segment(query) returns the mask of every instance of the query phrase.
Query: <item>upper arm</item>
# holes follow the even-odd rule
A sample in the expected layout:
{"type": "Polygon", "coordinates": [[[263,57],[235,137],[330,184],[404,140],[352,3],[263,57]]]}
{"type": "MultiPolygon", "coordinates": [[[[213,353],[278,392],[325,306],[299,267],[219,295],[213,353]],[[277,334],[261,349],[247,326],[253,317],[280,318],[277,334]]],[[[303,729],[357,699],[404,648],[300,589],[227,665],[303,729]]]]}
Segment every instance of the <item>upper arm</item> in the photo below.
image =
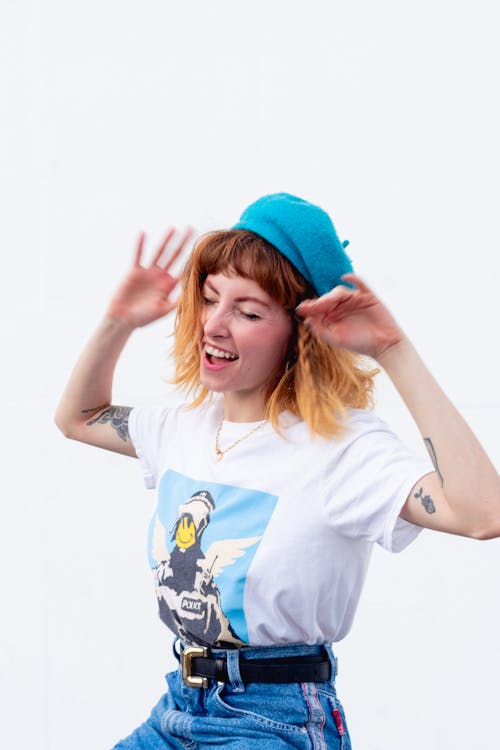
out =
{"type": "Polygon", "coordinates": [[[434,471],[422,477],[413,487],[400,513],[401,518],[416,525],[430,529],[465,536],[471,536],[463,522],[448,504],[438,473],[434,471]]]}
{"type": "Polygon", "coordinates": [[[138,457],[130,438],[128,426],[130,412],[132,408],[127,406],[110,405],[96,411],[86,419],[71,429],[67,436],[73,439],[101,448],[133,457],[138,457]]]}

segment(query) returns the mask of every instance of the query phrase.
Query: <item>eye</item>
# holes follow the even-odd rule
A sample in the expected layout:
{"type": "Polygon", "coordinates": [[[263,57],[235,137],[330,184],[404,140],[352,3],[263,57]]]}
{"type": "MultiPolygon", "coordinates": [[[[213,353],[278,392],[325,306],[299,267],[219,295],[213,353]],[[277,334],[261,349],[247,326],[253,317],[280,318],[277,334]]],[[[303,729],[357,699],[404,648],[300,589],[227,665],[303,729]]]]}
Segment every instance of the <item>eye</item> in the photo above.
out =
{"type": "Polygon", "coordinates": [[[241,310],[237,310],[238,314],[246,320],[254,321],[259,320],[261,319],[259,315],[252,313],[248,313],[241,310]]]}
{"type": "Polygon", "coordinates": [[[215,304],[215,300],[204,296],[203,299],[203,304],[206,305],[210,305],[215,304]]]}

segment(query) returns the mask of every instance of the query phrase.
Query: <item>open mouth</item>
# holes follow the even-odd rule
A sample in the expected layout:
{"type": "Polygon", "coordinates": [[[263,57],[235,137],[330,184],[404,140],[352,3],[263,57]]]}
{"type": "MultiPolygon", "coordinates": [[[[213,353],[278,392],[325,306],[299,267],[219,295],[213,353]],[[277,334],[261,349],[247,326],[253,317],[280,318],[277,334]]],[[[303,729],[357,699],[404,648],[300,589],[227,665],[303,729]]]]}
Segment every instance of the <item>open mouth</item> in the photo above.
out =
{"type": "Polygon", "coordinates": [[[219,349],[209,345],[205,345],[204,349],[206,357],[210,363],[220,363],[224,361],[234,361],[238,359],[238,355],[219,349]]]}

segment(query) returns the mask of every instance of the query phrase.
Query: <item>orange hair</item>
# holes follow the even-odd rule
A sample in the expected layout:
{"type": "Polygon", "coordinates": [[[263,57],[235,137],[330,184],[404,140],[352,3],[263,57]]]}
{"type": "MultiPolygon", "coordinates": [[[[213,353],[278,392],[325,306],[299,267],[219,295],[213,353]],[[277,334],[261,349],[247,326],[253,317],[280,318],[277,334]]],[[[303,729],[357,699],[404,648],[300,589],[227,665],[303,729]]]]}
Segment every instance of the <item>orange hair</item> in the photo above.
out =
{"type": "Polygon", "coordinates": [[[279,434],[279,416],[285,409],[305,420],[313,435],[333,436],[340,433],[345,422],[346,408],[366,408],[372,405],[374,377],[378,370],[366,370],[360,356],[346,350],[333,347],[315,338],[294,314],[295,308],[302,300],[318,297],[313,288],[282,254],[260,236],[245,230],[229,230],[211,233],[202,237],[194,249],[183,273],[183,289],[177,311],[173,352],[175,363],[174,383],[194,394],[193,408],[201,404],[210,392],[199,383],[200,357],[199,343],[202,337],[201,313],[203,302],[203,286],[207,275],[229,271],[254,281],[289,312],[293,323],[292,337],[281,373],[269,386],[266,396],[267,416],[279,434]]]}

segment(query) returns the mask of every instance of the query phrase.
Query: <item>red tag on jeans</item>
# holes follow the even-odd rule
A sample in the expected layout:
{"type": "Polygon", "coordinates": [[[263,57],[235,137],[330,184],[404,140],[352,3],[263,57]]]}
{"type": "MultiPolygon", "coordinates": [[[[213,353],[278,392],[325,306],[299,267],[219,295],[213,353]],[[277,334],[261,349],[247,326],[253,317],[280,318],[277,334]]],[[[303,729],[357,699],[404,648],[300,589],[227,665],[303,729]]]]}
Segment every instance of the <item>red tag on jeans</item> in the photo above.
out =
{"type": "Polygon", "coordinates": [[[332,710],[332,714],[338,731],[340,735],[344,735],[346,733],[345,730],[341,713],[339,710],[332,710]]]}

